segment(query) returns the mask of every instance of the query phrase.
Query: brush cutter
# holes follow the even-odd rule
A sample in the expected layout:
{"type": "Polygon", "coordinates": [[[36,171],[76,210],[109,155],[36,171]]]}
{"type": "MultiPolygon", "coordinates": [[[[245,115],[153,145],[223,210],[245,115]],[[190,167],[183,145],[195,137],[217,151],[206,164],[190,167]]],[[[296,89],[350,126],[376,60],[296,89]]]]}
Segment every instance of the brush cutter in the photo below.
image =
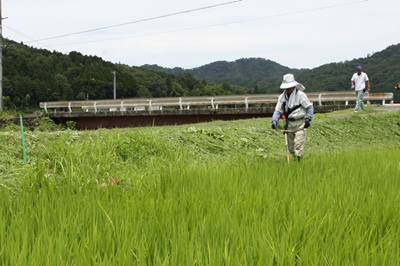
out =
{"type": "Polygon", "coordinates": [[[288,132],[283,133],[285,134],[286,149],[286,153],[288,165],[290,162],[290,156],[288,144],[288,132]]]}
{"type": "Polygon", "coordinates": [[[295,133],[304,129],[304,128],[301,129],[293,131],[295,130],[281,130],[285,135],[286,150],[287,162],[290,163],[290,153],[288,143],[288,133],[295,133]]]}

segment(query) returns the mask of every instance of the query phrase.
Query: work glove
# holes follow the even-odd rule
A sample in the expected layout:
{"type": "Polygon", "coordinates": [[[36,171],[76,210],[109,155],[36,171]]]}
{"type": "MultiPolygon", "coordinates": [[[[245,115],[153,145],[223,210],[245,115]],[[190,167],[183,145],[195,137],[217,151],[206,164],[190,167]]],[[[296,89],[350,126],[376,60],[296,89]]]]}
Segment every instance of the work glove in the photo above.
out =
{"type": "Polygon", "coordinates": [[[355,88],[354,84],[352,87],[351,85],[351,89],[355,89],[355,88]]]}
{"type": "Polygon", "coordinates": [[[276,129],[277,125],[277,122],[273,120],[271,123],[271,129],[276,129]]]}
{"type": "Polygon", "coordinates": [[[310,127],[310,121],[307,119],[306,118],[304,128],[306,128],[310,127]]]}

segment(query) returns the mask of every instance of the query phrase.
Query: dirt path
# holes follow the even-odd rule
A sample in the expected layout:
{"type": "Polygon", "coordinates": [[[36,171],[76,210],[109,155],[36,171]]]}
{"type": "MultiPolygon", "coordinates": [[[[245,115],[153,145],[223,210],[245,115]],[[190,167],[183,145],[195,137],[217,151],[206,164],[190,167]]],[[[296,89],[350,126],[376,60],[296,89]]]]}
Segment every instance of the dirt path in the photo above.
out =
{"type": "Polygon", "coordinates": [[[400,110],[400,104],[387,104],[379,106],[378,106],[373,109],[379,110],[392,111],[396,111],[400,110]]]}

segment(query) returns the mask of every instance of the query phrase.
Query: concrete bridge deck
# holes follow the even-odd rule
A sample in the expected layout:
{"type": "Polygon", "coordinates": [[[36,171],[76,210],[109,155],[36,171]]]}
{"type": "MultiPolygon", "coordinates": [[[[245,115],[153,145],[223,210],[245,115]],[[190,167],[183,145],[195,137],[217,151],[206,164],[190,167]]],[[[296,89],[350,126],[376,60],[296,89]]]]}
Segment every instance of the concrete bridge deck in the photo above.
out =
{"type": "MultiPolygon", "coordinates": [[[[231,120],[271,117],[274,111],[274,107],[265,107],[261,108],[227,108],[215,110],[211,109],[170,110],[136,111],[127,111],[123,112],[117,111],[112,111],[92,113],[89,112],[85,113],[52,113],[48,115],[58,124],[64,124],[68,121],[72,121],[76,123],[76,128],[81,130],[86,129],[125,127],[152,126],[175,125],[198,123],[218,120],[222,120],[226,121],[231,120]]],[[[330,112],[354,107],[354,105],[344,105],[340,106],[314,106],[316,113],[330,112]]]]}
{"type": "MultiPolygon", "coordinates": [[[[274,111],[274,106],[280,94],[265,94],[263,95],[237,95],[215,96],[163,98],[144,98],[108,100],[49,102],[40,103],[40,107],[45,109],[56,123],[64,124],[68,121],[76,122],[76,129],[87,129],[123,127],[173,125],[204,122],[215,120],[232,120],[265,117],[271,117],[274,111]]],[[[334,92],[312,92],[306,94],[312,103],[316,113],[327,112],[354,107],[356,97],[354,91],[338,91],[334,92]]],[[[383,106],[388,101],[393,100],[393,93],[369,93],[364,96],[364,101],[379,101],[383,106]]]]}

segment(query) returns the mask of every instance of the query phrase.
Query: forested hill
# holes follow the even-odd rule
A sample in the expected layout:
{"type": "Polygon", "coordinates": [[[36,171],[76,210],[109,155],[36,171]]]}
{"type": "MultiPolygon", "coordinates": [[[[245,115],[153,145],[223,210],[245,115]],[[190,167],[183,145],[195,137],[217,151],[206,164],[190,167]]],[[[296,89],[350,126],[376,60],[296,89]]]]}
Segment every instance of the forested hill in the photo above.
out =
{"type": "Polygon", "coordinates": [[[296,73],[300,70],[283,66],[273,61],[262,58],[253,58],[243,59],[245,58],[232,61],[234,62],[220,61],[214,62],[203,66],[188,70],[177,67],[173,68],[164,68],[157,65],[143,65],[142,67],[153,70],[162,71],[166,73],[177,75],[182,75],[185,73],[190,73],[199,78],[208,81],[206,82],[225,83],[233,84],[251,89],[257,86],[261,88],[266,88],[266,79],[280,77],[287,73],[296,73]]]}
{"type": "MultiPolygon", "coordinates": [[[[377,91],[394,92],[394,88],[396,83],[400,82],[400,44],[390,46],[383,50],[375,53],[364,58],[360,58],[338,63],[330,63],[311,70],[299,73],[296,77],[305,84],[309,91],[315,91],[328,90],[330,91],[348,89],[350,88],[350,80],[352,75],[355,71],[356,66],[361,65],[363,69],[368,75],[371,82],[372,91],[377,91]]],[[[398,91],[395,96],[399,97],[398,91]]]]}
{"type": "Polygon", "coordinates": [[[85,56],[78,52],[71,52],[67,54],[34,48],[5,39],[3,50],[3,101],[5,110],[30,110],[38,108],[39,102],[46,101],[97,99],[113,99],[113,79],[112,70],[117,72],[117,98],[150,97],[168,97],[262,93],[275,93],[280,91],[279,87],[283,75],[289,72],[294,73],[297,80],[305,85],[307,91],[346,90],[350,88],[350,79],[357,65],[362,65],[370,78],[373,91],[395,92],[395,102],[400,102],[400,91],[394,91],[395,84],[400,81],[400,44],[393,45],[380,52],[375,53],[366,57],[344,62],[327,64],[313,69],[291,69],[272,61],[260,58],[240,59],[233,62],[214,62],[201,67],[188,70],[177,67],[173,69],[167,69],[155,65],[139,67],[108,62],[97,56],[85,56]]]}
{"type": "Polygon", "coordinates": [[[308,91],[325,91],[348,90],[350,87],[350,80],[352,75],[355,71],[356,66],[362,65],[371,80],[373,91],[395,92],[395,101],[400,103],[400,92],[393,90],[396,83],[400,82],[400,44],[396,44],[388,47],[382,51],[369,55],[364,58],[353,59],[348,61],[335,63],[329,63],[313,69],[302,69],[300,70],[282,66],[272,61],[259,58],[242,59],[231,62],[221,61],[205,65],[201,67],[190,69],[175,68],[171,69],[165,68],[155,65],[144,65],[143,67],[180,75],[187,73],[191,73],[195,76],[209,82],[223,82],[243,86],[253,90],[255,86],[259,92],[278,92],[282,77],[286,73],[294,73],[297,80],[305,85],[308,91]]]}
{"type": "Polygon", "coordinates": [[[116,71],[117,89],[117,98],[150,97],[169,97],[215,95],[240,94],[252,93],[245,89],[236,85],[220,84],[210,84],[188,73],[178,76],[148,69],[107,62],[96,56],[85,56],[78,52],[71,52],[67,54],[34,48],[5,39],[3,51],[3,101],[5,110],[31,110],[39,107],[39,102],[48,101],[98,99],[113,99],[113,76],[112,71],[116,71]]]}

